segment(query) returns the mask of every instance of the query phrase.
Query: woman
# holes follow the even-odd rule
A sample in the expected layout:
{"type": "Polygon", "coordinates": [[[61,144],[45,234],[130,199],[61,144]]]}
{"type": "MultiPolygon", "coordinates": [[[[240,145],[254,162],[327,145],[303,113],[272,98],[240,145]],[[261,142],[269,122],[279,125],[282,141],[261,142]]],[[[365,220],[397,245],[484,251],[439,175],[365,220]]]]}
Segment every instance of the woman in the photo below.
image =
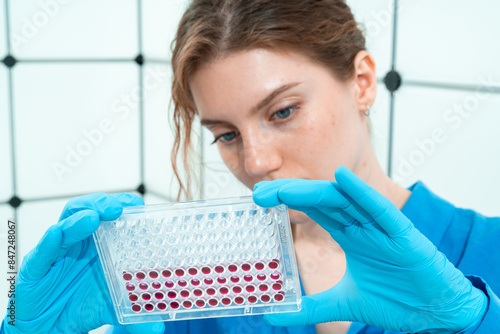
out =
{"type": "MultiPolygon", "coordinates": [[[[499,232],[500,220],[484,218],[471,211],[457,209],[432,194],[420,182],[408,190],[397,185],[383,173],[370,145],[368,115],[376,94],[375,64],[365,49],[364,39],[348,7],[340,0],[312,1],[286,0],[194,0],[179,25],[172,62],[174,72],[173,95],[177,133],[173,157],[181,150],[187,156],[192,122],[196,116],[214,135],[214,140],[225,163],[241,182],[254,190],[254,201],[262,207],[285,203],[291,208],[294,241],[305,298],[300,313],[268,316],[253,316],[126,326],[126,330],[139,333],[195,333],[200,332],[241,333],[347,333],[435,332],[488,333],[500,329],[498,322],[500,303],[494,292],[499,290],[498,252],[492,251],[499,232]],[[465,277],[463,273],[480,275],[491,287],[477,277],[465,277]],[[269,324],[298,326],[294,327],[274,327],[269,324]],[[477,238],[488,234],[490,242],[477,238]],[[434,245],[449,257],[450,262],[434,245]]],[[[118,218],[123,206],[141,204],[140,198],[125,194],[110,195],[96,194],[73,199],[65,208],[58,224],[50,228],[37,247],[24,260],[19,277],[17,303],[17,329],[32,332],[84,332],[106,323],[117,324],[90,234],[97,228],[100,220],[118,218]]],[[[3,330],[9,332],[14,329],[5,318],[3,330]]],[[[189,170],[188,160],[184,159],[184,167],[189,170]]]]}

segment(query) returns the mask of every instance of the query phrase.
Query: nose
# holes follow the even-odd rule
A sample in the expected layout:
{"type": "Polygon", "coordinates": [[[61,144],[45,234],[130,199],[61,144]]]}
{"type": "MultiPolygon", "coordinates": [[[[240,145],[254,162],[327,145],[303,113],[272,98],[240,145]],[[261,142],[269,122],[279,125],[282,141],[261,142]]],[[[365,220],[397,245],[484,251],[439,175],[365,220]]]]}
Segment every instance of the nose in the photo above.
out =
{"type": "Polygon", "coordinates": [[[278,142],[274,140],[270,134],[253,134],[244,139],[244,145],[243,150],[245,171],[249,176],[256,177],[265,177],[278,170],[283,166],[283,159],[278,142]]]}

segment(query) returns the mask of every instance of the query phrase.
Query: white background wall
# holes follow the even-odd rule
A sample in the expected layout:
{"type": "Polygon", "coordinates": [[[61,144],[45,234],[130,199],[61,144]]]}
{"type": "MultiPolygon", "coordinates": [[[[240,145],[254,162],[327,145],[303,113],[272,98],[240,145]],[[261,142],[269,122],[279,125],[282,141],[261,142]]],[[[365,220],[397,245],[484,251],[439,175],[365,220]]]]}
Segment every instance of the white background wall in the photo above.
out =
{"type": "MultiPolygon", "coordinates": [[[[186,0],[111,0],[103,1],[39,0],[0,0],[0,60],[11,54],[18,61],[14,67],[0,66],[0,241],[4,250],[7,218],[14,218],[18,227],[18,260],[34,246],[47,227],[55,223],[66,201],[76,195],[93,192],[137,191],[142,184],[146,188],[145,201],[151,203],[173,200],[177,191],[169,163],[169,153],[173,138],[168,119],[171,70],[169,46],[186,3],[186,0]],[[20,207],[14,208],[8,202],[15,196],[22,200],[20,207]],[[133,60],[139,55],[145,59],[142,66],[133,60]],[[64,171],[56,172],[54,166],[68,165],[64,171]]],[[[376,59],[379,82],[377,101],[372,108],[373,140],[380,161],[390,175],[405,187],[421,179],[435,192],[458,206],[472,208],[486,215],[500,215],[500,130],[500,65],[499,20],[500,2],[496,0],[467,1],[463,0],[401,0],[396,4],[389,0],[348,0],[356,17],[366,28],[368,49],[376,59]],[[392,68],[402,76],[402,86],[392,94],[385,87],[383,79],[392,68]]],[[[225,169],[214,146],[210,146],[211,134],[203,129],[199,145],[204,158],[200,197],[210,198],[249,194],[225,169]]],[[[0,305],[7,301],[5,279],[0,279],[0,305]]]]}

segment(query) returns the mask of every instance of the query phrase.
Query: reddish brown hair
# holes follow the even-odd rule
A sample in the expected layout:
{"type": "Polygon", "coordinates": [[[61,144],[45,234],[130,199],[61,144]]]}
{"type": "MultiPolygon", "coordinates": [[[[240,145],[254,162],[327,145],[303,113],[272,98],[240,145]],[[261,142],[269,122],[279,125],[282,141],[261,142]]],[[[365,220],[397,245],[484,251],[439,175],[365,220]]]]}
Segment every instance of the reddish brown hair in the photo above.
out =
{"type": "Polygon", "coordinates": [[[180,22],[176,35],[172,58],[173,73],[172,98],[174,105],[174,113],[175,139],[171,157],[173,169],[180,184],[179,196],[184,192],[189,199],[190,176],[185,185],[180,178],[177,160],[180,152],[183,158],[183,166],[189,174],[189,158],[191,150],[191,135],[193,122],[196,112],[188,83],[194,72],[203,64],[232,53],[252,48],[262,48],[280,51],[292,51],[301,53],[330,69],[339,80],[348,81],[354,74],[354,59],[358,52],[365,49],[365,38],[344,0],[192,0],[180,22]]]}

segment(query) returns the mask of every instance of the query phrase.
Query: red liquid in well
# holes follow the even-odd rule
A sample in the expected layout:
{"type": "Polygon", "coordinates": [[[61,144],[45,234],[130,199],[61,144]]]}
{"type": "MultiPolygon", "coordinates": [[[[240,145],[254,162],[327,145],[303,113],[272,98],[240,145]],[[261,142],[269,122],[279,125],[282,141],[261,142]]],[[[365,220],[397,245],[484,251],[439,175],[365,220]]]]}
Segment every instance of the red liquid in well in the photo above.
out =
{"type": "Polygon", "coordinates": [[[281,276],[279,272],[273,272],[273,274],[272,272],[270,276],[272,278],[270,279],[277,280],[281,277],[279,276],[281,276]]]}
{"type": "Polygon", "coordinates": [[[149,311],[158,310],[165,310],[169,307],[174,310],[183,307],[188,310],[194,306],[201,308],[205,307],[207,303],[213,307],[220,304],[228,306],[233,302],[238,306],[246,303],[254,304],[260,301],[266,303],[271,301],[280,302],[284,301],[286,295],[282,290],[284,285],[280,271],[280,262],[276,259],[252,263],[234,264],[226,265],[221,264],[214,266],[194,267],[171,269],[161,269],[133,272],[123,271],[122,278],[127,281],[125,286],[128,291],[136,290],[135,283],[140,290],[147,290],[151,286],[153,292],[131,293],[128,297],[131,302],[136,302],[140,299],[146,301],[144,305],[135,304],[131,306],[133,312],[149,311]],[[175,273],[174,277],[184,278],[188,280],[174,278],[173,281],[165,281],[165,287],[169,289],[174,288],[176,280],[179,287],[186,287],[180,291],[159,291],[162,287],[163,282],[156,280],[161,276],[165,278],[171,277],[175,273]],[[199,274],[210,275],[213,271],[219,274],[223,273],[227,270],[232,275],[200,278],[199,274]],[[179,297],[189,298],[192,294],[194,298],[201,297],[205,294],[212,297],[194,300],[184,299],[175,299],[179,297]],[[215,288],[208,287],[196,288],[202,284],[213,285],[217,281],[215,288]],[[241,267],[245,275],[236,274],[241,267]],[[135,278],[143,282],[129,283],[135,278]],[[163,301],[166,297],[170,298],[170,304],[163,301]],[[261,272],[253,275],[253,270],[257,270],[261,272]],[[254,285],[246,283],[250,282],[257,283],[254,285]],[[267,274],[273,280],[268,280],[267,274]],[[155,303],[150,301],[154,297],[155,303]],[[229,286],[225,285],[229,282],[229,286]]]}
{"type": "Polygon", "coordinates": [[[274,269],[278,268],[278,262],[277,262],[273,260],[274,261],[270,261],[268,265],[270,269],[274,269]]]}

